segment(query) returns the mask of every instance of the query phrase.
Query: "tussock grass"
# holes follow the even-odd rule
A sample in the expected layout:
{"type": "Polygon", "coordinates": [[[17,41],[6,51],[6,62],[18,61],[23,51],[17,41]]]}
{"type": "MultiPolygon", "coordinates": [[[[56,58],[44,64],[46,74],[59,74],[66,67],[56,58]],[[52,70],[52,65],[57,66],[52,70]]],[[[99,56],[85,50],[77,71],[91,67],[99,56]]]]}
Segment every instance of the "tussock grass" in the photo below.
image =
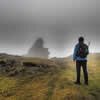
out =
{"type": "MultiPolygon", "coordinates": [[[[81,78],[82,82],[82,85],[78,86],[73,83],[75,80],[75,74],[76,76],[75,70],[75,66],[73,62],[70,60],[66,60],[65,58],[63,63],[64,64],[60,63],[59,64],[52,60],[43,59],[35,58],[21,58],[22,63],[23,62],[27,61],[32,62],[39,64],[47,64],[51,66],[52,68],[52,66],[56,67],[52,70],[48,71],[48,73],[42,73],[40,72],[35,74],[28,74],[24,73],[24,74],[20,76],[10,77],[7,76],[2,74],[1,72],[0,77],[0,100],[100,100],[100,64],[99,60],[96,60],[92,57],[90,61],[88,62],[89,78],[89,86],[85,86],[83,83],[83,74],[81,78]]],[[[20,69],[20,66],[19,67],[20,69]]]]}

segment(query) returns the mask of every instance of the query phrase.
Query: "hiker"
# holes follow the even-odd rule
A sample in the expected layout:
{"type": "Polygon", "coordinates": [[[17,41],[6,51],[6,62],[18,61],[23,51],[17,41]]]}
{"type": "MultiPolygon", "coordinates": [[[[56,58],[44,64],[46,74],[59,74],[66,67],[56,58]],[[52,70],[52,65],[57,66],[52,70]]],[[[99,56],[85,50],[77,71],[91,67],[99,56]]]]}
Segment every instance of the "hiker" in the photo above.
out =
{"type": "Polygon", "coordinates": [[[77,43],[74,49],[73,59],[76,63],[76,68],[77,78],[75,84],[81,85],[79,84],[81,84],[80,81],[81,67],[82,67],[84,75],[84,84],[88,85],[88,77],[87,64],[87,57],[89,53],[88,47],[84,42],[84,37],[79,37],[78,41],[78,45],[77,43]]]}

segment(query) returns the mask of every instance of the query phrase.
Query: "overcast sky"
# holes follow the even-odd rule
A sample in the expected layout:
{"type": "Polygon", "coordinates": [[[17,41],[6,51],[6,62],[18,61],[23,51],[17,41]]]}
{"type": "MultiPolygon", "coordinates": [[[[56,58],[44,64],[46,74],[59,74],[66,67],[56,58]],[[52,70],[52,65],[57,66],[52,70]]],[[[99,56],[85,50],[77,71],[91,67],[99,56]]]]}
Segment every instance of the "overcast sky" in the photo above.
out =
{"type": "Polygon", "coordinates": [[[49,48],[50,53],[51,52],[50,56],[54,56],[61,57],[66,56],[72,53],[74,45],[77,43],[77,38],[82,35],[86,37],[86,42],[91,41],[90,51],[93,52],[100,52],[100,1],[98,0],[0,0],[0,52],[4,52],[12,54],[19,54],[19,55],[27,53],[29,49],[37,38],[40,37],[44,38],[45,43],[45,47],[49,48]]]}

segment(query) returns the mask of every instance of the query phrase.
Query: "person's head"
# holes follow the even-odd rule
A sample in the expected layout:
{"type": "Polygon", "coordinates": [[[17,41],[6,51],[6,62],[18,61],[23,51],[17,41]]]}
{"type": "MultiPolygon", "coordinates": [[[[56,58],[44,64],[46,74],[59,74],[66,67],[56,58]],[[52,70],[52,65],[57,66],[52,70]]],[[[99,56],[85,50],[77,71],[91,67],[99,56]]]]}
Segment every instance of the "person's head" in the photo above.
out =
{"type": "Polygon", "coordinates": [[[84,37],[80,36],[82,37],[79,37],[78,41],[80,42],[78,43],[84,43],[84,37]]]}

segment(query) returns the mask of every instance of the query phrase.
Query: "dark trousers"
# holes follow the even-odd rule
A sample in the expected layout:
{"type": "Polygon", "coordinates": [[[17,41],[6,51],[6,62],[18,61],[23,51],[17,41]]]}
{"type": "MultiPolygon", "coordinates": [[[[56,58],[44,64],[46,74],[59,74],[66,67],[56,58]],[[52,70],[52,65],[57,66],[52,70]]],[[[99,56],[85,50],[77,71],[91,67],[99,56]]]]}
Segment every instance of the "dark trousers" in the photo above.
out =
{"type": "Polygon", "coordinates": [[[87,65],[87,61],[76,61],[76,65],[77,77],[77,82],[81,83],[80,82],[80,80],[81,68],[82,66],[84,77],[84,82],[87,83],[88,83],[88,76],[87,65]]]}

